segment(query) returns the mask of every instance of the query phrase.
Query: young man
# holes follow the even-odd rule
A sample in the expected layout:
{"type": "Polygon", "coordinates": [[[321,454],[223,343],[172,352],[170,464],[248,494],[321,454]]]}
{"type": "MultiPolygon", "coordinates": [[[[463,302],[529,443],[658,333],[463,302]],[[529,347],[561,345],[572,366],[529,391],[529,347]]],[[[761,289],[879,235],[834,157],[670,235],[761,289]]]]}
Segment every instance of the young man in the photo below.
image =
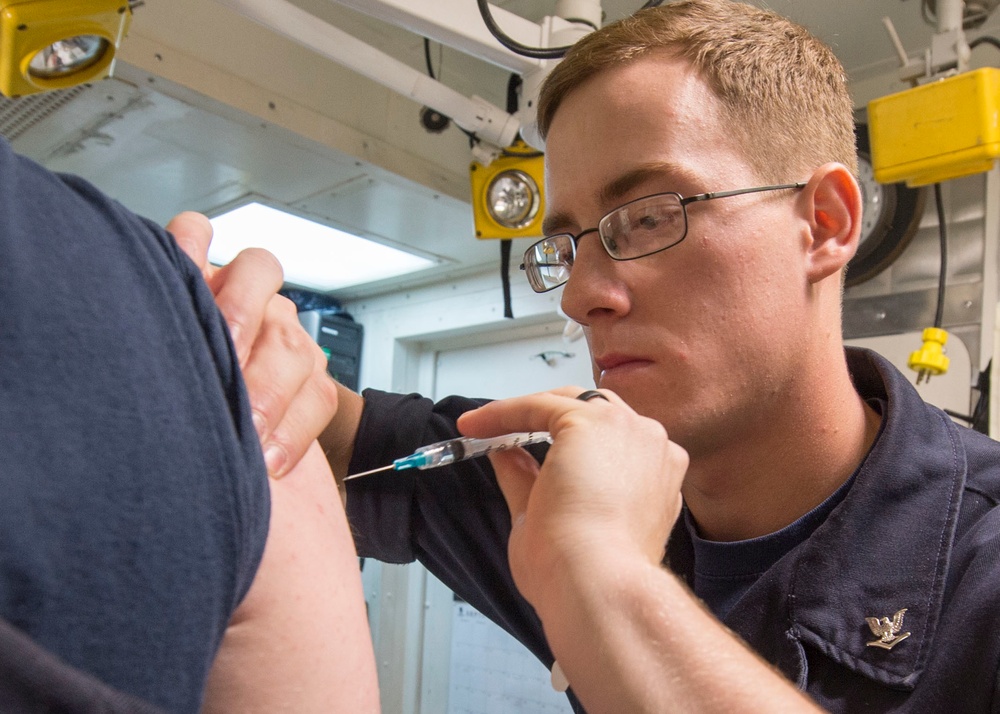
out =
{"type": "Polygon", "coordinates": [[[564,284],[563,308],[585,328],[601,400],[573,388],[486,405],[454,397],[435,404],[416,395],[341,392],[337,415],[322,439],[337,475],[366,471],[458,431],[477,436],[547,428],[556,439],[541,467],[518,451],[494,456],[495,472],[480,461],[464,462],[433,474],[393,473],[348,482],[348,512],[360,553],[392,562],[419,560],[455,591],[521,640],[548,666],[557,658],[583,711],[799,711],[821,706],[832,711],[993,711],[1000,658],[1000,509],[1000,447],[924,403],[902,375],[876,354],[842,347],[840,315],[843,272],[857,245],[862,206],[854,172],[852,111],[845,74],[830,50],[802,29],[767,11],[724,0],[681,0],[640,14],[581,39],[547,79],[538,107],[546,138],[548,239],[525,255],[526,272],[537,290],[564,284]]]}
{"type": "MultiPolygon", "coordinates": [[[[331,387],[324,398],[325,361],[298,323],[292,306],[273,294],[281,283],[280,265],[265,253],[250,253],[209,278],[212,290],[166,231],[135,216],[79,179],[54,175],[11,151],[0,138],[0,385],[0,502],[0,709],[19,712],[216,711],[373,712],[379,704],[357,562],[339,497],[309,420],[299,418],[302,408],[328,420],[336,399],[331,387]],[[304,439],[268,480],[260,440],[273,445],[291,428],[304,439]],[[235,344],[212,298],[227,309],[235,344]],[[269,383],[278,364],[282,375],[269,383]]],[[[207,220],[182,215],[172,226],[201,260],[207,247],[207,220]]]]}

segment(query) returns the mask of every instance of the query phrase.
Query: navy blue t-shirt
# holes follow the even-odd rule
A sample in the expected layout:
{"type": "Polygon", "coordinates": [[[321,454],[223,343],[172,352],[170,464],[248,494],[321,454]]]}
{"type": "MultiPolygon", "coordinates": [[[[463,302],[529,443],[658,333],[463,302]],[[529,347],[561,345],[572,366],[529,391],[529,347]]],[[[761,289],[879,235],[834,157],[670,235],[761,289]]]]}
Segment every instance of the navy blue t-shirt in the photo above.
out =
{"type": "Polygon", "coordinates": [[[195,712],[200,706],[206,676],[230,616],[249,587],[262,554],[269,518],[268,482],[238,365],[225,325],[199,273],[166,232],[106,198],[80,179],[56,176],[17,155],[0,139],[0,448],[0,615],[54,655],[120,690],[173,712],[195,712]]]}

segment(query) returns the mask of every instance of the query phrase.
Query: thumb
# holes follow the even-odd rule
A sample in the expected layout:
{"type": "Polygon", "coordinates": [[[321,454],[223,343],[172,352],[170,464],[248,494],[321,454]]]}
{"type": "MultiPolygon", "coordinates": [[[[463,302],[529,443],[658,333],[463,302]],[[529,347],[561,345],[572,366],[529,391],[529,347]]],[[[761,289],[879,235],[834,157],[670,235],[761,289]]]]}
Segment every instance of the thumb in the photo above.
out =
{"type": "Polygon", "coordinates": [[[512,524],[516,527],[526,512],[531,491],[539,471],[539,464],[528,452],[520,448],[513,448],[492,453],[488,456],[495,472],[498,484],[508,505],[512,524]]]}
{"type": "Polygon", "coordinates": [[[213,234],[212,226],[208,218],[202,214],[190,211],[186,211],[174,217],[166,226],[166,230],[171,233],[179,246],[198,267],[207,280],[211,272],[208,260],[208,252],[213,234]]]}

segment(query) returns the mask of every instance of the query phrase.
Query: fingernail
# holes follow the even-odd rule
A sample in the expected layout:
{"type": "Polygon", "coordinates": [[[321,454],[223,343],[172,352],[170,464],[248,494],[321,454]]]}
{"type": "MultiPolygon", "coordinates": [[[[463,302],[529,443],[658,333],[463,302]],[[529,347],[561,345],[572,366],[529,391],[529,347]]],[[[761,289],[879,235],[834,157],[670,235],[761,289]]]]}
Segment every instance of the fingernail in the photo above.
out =
{"type": "Polygon", "coordinates": [[[279,478],[287,460],[287,456],[283,448],[273,443],[267,445],[264,450],[264,458],[268,473],[273,478],[279,478]]]}
{"type": "Polygon", "coordinates": [[[257,434],[259,438],[262,438],[265,432],[266,422],[262,414],[256,411],[252,411],[252,419],[257,434]]]}
{"type": "Polygon", "coordinates": [[[558,692],[565,692],[569,687],[569,683],[561,667],[557,661],[555,661],[551,670],[551,683],[554,690],[558,692]]]}

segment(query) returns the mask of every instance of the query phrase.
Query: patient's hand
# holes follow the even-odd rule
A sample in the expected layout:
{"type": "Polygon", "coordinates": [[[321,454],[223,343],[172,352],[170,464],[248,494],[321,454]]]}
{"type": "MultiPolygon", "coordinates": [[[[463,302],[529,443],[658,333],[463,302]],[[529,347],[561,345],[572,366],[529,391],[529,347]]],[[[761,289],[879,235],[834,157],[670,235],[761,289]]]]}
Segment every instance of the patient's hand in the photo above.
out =
{"type": "Polygon", "coordinates": [[[327,360],[321,349],[299,324],[294,303],[276,294],[283,282],[282,268],[273,255],[261,249],[248,249],[226,266],[219,268],[208,264],[207,255],[212,236],[212,226],[204,215],[186,211],[172,219],[167,227],[183,250],[200,268],[230,329],[250,397],[251,406],[270,475],[275,478],[283,476],[300,460],[312,442],[330,422],[337,408],[337,389],[326,371],[327,360]]]}

